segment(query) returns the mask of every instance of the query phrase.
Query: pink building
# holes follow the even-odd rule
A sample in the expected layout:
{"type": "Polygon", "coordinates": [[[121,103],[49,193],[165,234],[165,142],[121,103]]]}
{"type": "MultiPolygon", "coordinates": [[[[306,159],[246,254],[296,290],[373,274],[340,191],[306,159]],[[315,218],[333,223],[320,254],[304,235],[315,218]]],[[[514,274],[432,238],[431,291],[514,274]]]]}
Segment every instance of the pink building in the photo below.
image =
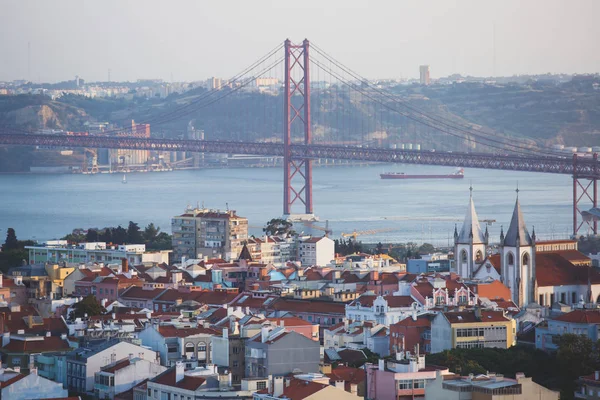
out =
{"type": "Polygon", "coordinates": [[[396,360],[390,361],[380,359],[378,366],[369,365],[367,369],[367,382],[374,384],[368,384],[368,398],[380,400],[405,400],[425,397],[425,386],[427,382],[435,380],[438,369],[443,374],[450,374],[449,370],[444,367],[425,366],[425,356],[419,355],[411,355],[407,352],[400,352],[396,354],[396,360]]]}
{"type": "Polygon", "coordinates": [[[267,318],[268,321],[277,326],[284,327],[286,330],[296,332],[312,340],[319,342],[319,324],[313,324],[297,317],[289,317],[285,318],[267,318]]]}

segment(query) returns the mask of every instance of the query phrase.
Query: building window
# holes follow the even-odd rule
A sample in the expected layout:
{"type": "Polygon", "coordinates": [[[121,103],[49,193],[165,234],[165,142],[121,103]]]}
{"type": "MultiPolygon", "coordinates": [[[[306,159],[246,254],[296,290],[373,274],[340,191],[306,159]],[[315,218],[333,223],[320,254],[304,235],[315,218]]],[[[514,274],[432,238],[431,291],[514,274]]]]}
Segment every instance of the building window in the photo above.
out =
{"type": "Polygon", "coordinates": [[[527,266],[529,265],[529,255],[528,253],[524,253],[522,259],[522,265],[527,266]]]}
{"type": "Polygon", "coordinates": [[[514,255],[511,253],[509,253],[507,257],[507,262],[509,266],[515,265],[514,264],[514,255]]]}
{"type": "Polygon", "coordinates": [[[266,382],[264,381],[260,381],[258,382],[257,383],[257,390],[267,389],[266,388],[266,382]]]}

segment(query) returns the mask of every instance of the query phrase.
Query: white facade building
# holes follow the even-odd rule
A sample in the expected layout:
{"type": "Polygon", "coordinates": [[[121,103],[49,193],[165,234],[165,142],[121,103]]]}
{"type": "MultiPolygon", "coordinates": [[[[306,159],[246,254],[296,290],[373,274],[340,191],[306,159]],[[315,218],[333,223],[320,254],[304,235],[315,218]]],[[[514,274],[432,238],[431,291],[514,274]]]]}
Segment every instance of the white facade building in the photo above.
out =
{"type": "Polygon", "coordinates": [[[301,241],[299,245],[299,258],[303,266],[325,266],[332,263],[335,258],[335,250],[334,241],[325,236],[323,237],[314,237],[301,241]]]}
{"type": "Polygon", "coordinates": [[[151,361],[138,358],[126,358],[103,367],[100,371],[95,374],[95,380],[94,391],[96,398],[113,400],[115,395],[126,391],[132,388],[145,379],[151,379],[168,369],[159,364],[151,361]]]}

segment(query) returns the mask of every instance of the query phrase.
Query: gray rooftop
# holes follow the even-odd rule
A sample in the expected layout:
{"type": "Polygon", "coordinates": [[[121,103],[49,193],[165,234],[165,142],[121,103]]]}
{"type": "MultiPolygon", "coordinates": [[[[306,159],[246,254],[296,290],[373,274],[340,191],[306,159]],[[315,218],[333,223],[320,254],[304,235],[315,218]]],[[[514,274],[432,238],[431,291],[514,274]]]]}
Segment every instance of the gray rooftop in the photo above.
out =
{"type": "Polygon", "coordinates": [[[461,229],[457,239],[457,243],[463,244],[467,244],[471,243],[471,235],[474,244],[481,244],[486,243],[485,235],[481,229],[476,211],[475,210],[474,203],[471,195],[466,215],[461,229]]]}
{"type": "Polygon", "coordinates": [[[533,242],[531,237],[527,229],[522,213],[518,197],[517,198],[514,209],[509,228],[505,236],[504,242],[504,246],[514,247],[521,246],[531,246],[533,242]]]}

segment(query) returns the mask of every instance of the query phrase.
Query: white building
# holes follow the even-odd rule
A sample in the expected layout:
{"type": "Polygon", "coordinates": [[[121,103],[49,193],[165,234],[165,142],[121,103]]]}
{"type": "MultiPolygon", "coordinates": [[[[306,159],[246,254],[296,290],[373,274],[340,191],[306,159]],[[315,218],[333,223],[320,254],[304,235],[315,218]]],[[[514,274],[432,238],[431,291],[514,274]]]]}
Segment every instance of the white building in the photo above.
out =
{"type": "Polygon", "coordinates": [[[91,262],[106,263],[120,263],[123,258],[127,259],[130,264],[135,265],[140,264],[145,261],[143,256],[146,250],[144,244],[136,245],[109,246],[104,242],[96,242],[80,243],[76,246],[65,243],[67,241],[52,241],[40,246],[24,246],[29,252],[29,263],[43,263],[50,262],[57,263],[61,262],[76,263],[87,263],[91,262]]]}
{"type": "Polygon", "coordinates": [[[103,367],[109,364],[114,363],[125,356],[135,357],[157,363],[159,359],[157,353],[153,350],[127,342],[120,342],[114,341],[108,341],[97,347],[91,349],[87,348],[80,348],[74,351],[67,359],[67,388],[71,391],[82,393],[90,393],[94,390],[95,380],[95,375],[103,367]]]}
{"type": "Polygon", "coordinates": [[[24,375],[17,371],[9,369],[0,369],[0,398],[14,400],[28,400],[39,399],[41,394],[46,398],[64,398],[68,397],[68,391],[62,387],[62,384],[47,379],[38,375],[36,369],[33,369],[29,375],[24,375]]]}
{"type": "Polygon", "coordinates": [[[333,240],[325,236],[321,237],[314,237],[301,241],[299,245],[299,258],[303,266],[325,266],[332,263],[335,258],[335,248],[333,240]]]}
{"type": "Polygon", "coordinates": [[[108,399],[113,400],[115,395],[126,391],[132,388],[145,379],[151,379],[168,369],[155,362],[142,359],[136,357],[132,358],[127,357],[116,362],[103,367],[95,375],[94,393],[97,399],[108,399]]]}
{"type": "Polygon", "coordinates": [[[425,310],[420,303],[410,296],[394,295],[378,296],[365,294],[361,296],[346,306],[346,318],[355,321],[369,321],[388,326],[406,318],[417,312],[421,312],[425,310]]]}

